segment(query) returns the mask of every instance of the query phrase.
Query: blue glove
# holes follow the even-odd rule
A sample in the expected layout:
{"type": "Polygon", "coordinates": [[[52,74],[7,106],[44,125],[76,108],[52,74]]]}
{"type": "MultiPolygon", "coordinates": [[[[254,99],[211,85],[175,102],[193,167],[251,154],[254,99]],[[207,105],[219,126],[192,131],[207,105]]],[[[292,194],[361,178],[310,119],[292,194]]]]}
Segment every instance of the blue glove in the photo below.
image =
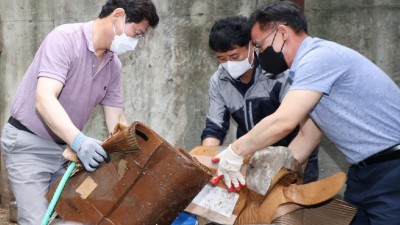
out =
{"type": "Polygon", "coordinates": [[[109,158],[107,154],[101,145],[101,141],[86,136],[81,132],[75,136],[75,137],[70,147],[76,152],[78,157],[87,171],[92,173],[103,161],[109,162],[109,158]]]}

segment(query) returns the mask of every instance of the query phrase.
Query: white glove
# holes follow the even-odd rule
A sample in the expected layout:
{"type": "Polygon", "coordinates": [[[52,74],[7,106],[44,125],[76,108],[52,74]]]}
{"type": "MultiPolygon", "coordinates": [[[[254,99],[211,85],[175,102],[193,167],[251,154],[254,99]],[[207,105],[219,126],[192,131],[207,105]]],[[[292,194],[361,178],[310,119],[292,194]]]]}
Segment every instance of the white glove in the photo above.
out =
{"type": "Polygon", "coordinates": [[[222,176],[229,191],[233,191],[232,183],[236,190],[240,190],[240,185],[245,186],[245,180],[243,176],[240,171],[241,165],[242,167],[244,157],[240,156],[233,152],[230,144],[228,147],[212,159],[213,163],[219,160],[219,165],[217,171],[217,177],[213,178],[212,183],[216,185],[222,176]]]}

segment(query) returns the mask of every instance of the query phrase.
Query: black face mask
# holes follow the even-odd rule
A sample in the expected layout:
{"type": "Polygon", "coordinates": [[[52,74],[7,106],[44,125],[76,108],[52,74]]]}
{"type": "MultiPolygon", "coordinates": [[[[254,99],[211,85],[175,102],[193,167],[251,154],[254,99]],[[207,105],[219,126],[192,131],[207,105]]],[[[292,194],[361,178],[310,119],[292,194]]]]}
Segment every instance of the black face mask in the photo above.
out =
{"type": "Polygon", "coordinates": [[[284,58],[282,51],[285,41],[283,44],[280,52],[275,52],[275,51],[272,46],[276,35],[276,32],[271,45],[267,47],[264,51],[258,54],[259,63],[261,68],[266,71],[266,72],[271,73],[275,76],[283,72],[288,69],[288,66],[284,58]]]}

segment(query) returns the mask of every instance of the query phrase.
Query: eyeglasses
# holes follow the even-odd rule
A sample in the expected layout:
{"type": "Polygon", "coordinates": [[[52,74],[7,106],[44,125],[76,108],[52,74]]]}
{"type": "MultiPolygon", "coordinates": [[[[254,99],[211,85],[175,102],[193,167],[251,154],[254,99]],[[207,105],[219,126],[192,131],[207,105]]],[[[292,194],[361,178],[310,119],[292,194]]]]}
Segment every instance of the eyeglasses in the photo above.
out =
{"type": "Polygon", "coordinates": [[[260,41],[254,45],[254,49],[256,53],[260,53],[261,51],[261,49],[260,49],[262,45],[263,45],[265,40],[277,30],[275,29],[274,29],[269,33],[260,41]]]}
{"type": "Polygon", "coordinates": [[[141,42],[145,37],[145,32],[143,30],[139,29],[136,28],[133,24],[133,23],[131,24],[134,29],[134,37],[139,39],[141,42]]]}

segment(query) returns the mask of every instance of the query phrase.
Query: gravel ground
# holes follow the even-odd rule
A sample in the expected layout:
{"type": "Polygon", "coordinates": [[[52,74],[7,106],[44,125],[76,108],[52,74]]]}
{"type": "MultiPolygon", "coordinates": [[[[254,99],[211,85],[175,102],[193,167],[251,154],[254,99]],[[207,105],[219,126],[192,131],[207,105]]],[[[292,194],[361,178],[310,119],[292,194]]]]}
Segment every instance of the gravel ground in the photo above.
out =
{"type": "Polygon", "coordinates": [[[1,204],[0,207],[0,225],[17,225],[17,223],[14,223],[10,222],[9,217],[9,209],[8,204],[1,204]]]}

